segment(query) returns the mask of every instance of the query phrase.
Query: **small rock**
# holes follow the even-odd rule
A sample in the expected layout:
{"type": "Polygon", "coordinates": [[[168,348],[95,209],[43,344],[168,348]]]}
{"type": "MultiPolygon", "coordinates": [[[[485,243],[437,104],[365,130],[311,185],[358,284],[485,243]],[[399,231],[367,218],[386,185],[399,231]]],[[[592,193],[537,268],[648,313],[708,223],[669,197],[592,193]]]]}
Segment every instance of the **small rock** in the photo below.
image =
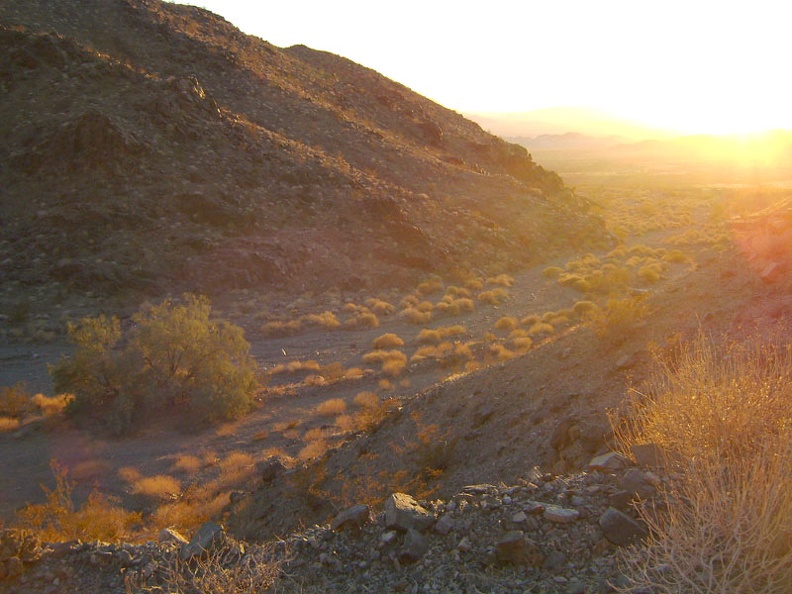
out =
{"type": "Polygon", "coordinates": [[[90,561],[92,565],[99,566],[106,566],[110,564],[113,560],[113,553],[109,551],[94,551],[90,556],[90,561]]]}
{"type": "Polygon", "coordinates": [[[261,462],[257,465],[257,469],[261,478],[262,482],[267,483],[272,482],[286,470],[286,468],[278,457],[271,457],[261,462]]]}
{"type": "Polygon", "coordinates": [[[473,546],[470,540],[467,536],[464,536],[457,545],[456,549],[463,552],[468,552],[472,550],[473,546]]]}
{"type": "Polygon", "coordinates": [[[210,521],[204,523],[198,530],[190,541],[190,542],[183,546],[180,555],[181,560],[186,560],[201,555],[213,546],[220,545],[225,538],[224,529],[222,525],[210,521]]]}
{"type": "Polygon", "coordinates": [[[547,506],[544,511],[544,518],[550,522],[562,524],[572,523],[578,520],[580,516],[580,512],[578,510],[574,509],[563,508],[555,506],[547,506]]]}
{"type": "Polygon", "coordinates": [[[521,564],[533,567],[539,567],[544,563],[545,557],[537,545],[525,537],[523,531],[516,530],[508,532],[496,542],[496,557],[500,562],[521,564]]]}
{"type": "Polygon", "coordinates": [[[647,536],[647,530],[632,518],[624,513],[612,507],[603,513],[599,520],[599,524],[602,529],[605,536],[610,542],[618,546],[628,546],[647,536]]]}
{"type": "Polygon", "coordinates": [[[175,530],[171,528],[163,528],[159,533],[158,538],[158,542],[163,544],[170,543],[178,544],[182,545],[188,543],[188,541],[185,537],[175,530]]]}
{"type": "Polygon", "coordinates": [[[380,542],[384,545],[388,545],[394,542],[398,536],[397,532],[393,530],[390,530],[383,533],[380,537],[380,542]]]}
{"type": "Polygon", "coordinates": [[[643,499],[647,499],[656,494],[657,490],[653,483],[656,476],[650,473],[646,473],[636,468],[629,468],[618,481],[619,487],[625,491],[629,492],[633,497],[637,497],[643,499]]]}
{"type": "Polygon", "coordinates": [[[556,570],[562,567],[566,564],[567,560],[567,556],[563,553],[556,550],[551,550],[547,555],[542,565],[543,569],[550,571],[556,570]]]}
{"type": "Polygon", "coordinates": [[[443,535],[447,535],[450,531],[454,529],[456,523],[453,517],[449,514],[444,514],[437,522],[434,527],[434,531],[439,534],[443,535]]]}
{"type": "Polygon", "coordinates": [[[348,528],[354,528],[359,529],[368,521],[370,512],[369,506],[364,504],[358,504],[340,513],[331,521],[331,529],[336,531],[348,528]]]}
{"type": "Polygon", "coordinates": [[[592,459],[588,466],[589,470],[596,470],[608,472],[618,471],[628,468],[632,463],[624,456],[616,452],[608,452],[592,459]]]}
{"type": "Polygon", "coordinates": [[[404,540],[403,545],[399,551],[398,556],[399,563],[406,564],[413,563],[421,559],[429,549],[429,544],[426,538],[415,529],[409,529],[406,534],[404,540]]]}
{"type": "Polygon", "coordinates": [[[526,513],[523,511],[521,511],[516,513],[512,516],[511,521],[515,523],[522,523],[526,521],[528,517],[526,513]]]}

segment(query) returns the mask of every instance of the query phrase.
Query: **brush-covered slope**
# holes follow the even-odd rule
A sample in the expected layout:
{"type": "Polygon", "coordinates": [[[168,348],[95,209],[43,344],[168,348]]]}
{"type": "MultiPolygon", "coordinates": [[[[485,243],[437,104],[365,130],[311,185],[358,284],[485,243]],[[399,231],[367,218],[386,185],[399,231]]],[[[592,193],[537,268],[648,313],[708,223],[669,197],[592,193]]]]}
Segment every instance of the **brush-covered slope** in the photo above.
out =
{"type": "Polygon", "coordinates": [[[488,134],[477,125],[366,68],[337,56],[300,46],[282,49],[243,33],[218,16],[201,9],[149,0],[13,0],[0,4],[0,168],[1,218],[0,265],[4,281],[108,293],[186,288],[210,293],[234,287],[305,288],[352,288],[404,282],[424,273],[479,268],[497,270],[533,261],[559,250],[600,242],[607,236],[586,202],[565,189],[559,177],[534,163],[525,149],[488,134]]]}

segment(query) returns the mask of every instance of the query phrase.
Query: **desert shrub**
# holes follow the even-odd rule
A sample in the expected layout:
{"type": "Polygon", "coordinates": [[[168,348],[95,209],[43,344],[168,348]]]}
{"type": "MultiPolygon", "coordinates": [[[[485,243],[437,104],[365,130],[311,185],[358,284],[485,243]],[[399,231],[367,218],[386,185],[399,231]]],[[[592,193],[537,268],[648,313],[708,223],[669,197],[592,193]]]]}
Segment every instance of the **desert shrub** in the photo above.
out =
{"type": "Polygon", "coordinates": [[[35,406],[41,413],[44,417],[51,417],[59,414],[65,411],[69,404],[74,400],[74,396],[70,394],[62,394],[50,397],[44,395],[39,393],[33,396],[32,401],[35,406]]]}
{"type": "Polygon", "coordinates": [[[670,250],[662,256],[663,260],[670,263],[685,263],[690,262],[690,258],[686,254],[680,250],[670,250]]]}
{"type": "Polygon", "coordinates": [[[212,547],[202,556],[183,561],[177,551],[157,562],[155,571],[129,570],[124,577],[125,592],[129,594],[145,592],[188,592],[192,594],[238,594],[269,591],[277,581],[283,564],[289,560],[289,553],[275,553],[273,545],[246,545],[243,556],[239,554],[239,548],[227,544],[220,547],[212,547]]]}
{"type": "Polygon", "coordinates": [[[546,268],[542,271],[542,275],[546,278],[551,279],[556,279],[563,273],[563,269],[559,267],[555,266],[551,266],[546,268]]]}
{"type": "Polygon", "coordinates": [[[404,345],[404,340],[396,334],[392,333],[386,333],[374,339],[373,344],[373,349],[390,349],[402,346],[404,345]]]}
{"type": "Polygon", "coordinates": [[[679,349],[671,359],[658,360],[655,372],[630,398],[625,409],[612,416],[618,440],[623,451],[629,454],[633,445],[652,444],[660,447],[674,471],[660,497],[662,510],[648,504],[638,509],[651,530],[646,544],[624,556],[625,571],[632,591],[675,592],[791,592],[792,586],[792,460],[792,346],[783,342],[737,344],[702,336],[679,349]]]}
{"type": "Polygon", "coordinates": [[[497,343],[490,345],[489,350],[490,355],[494,356],[497,360],[502,362],[510,359],[514,357],[514,352],[510,350],[506,347],[500,343],[497,343]]]}
{"type": "Polygon", "coordinates": [[[128,430],[143,412],[162,405],[182,403],[198,418],[210,421],[238,417],[250,408],[257,385],[255,374],[256,367],[241,328],[228,322],[210,319],[211,309],[208,299],[187,294],[180,303],[168,300],[156,305],[146,304],[133,317],[134,327],[124,336],[118,319],[104,316],[83,319],[77,324],[69,324],[68,336],[77,349],[71,358],[64,358],[50,369],[57,392],[74,394],[73,410],[103,412],[113,430],[120,433],[128,430]]]}
{"type": "Polygon", "coordinates": [[[515,281],[514,278],[507,274],[499,274],[498,276],[487,278],[487,284],[498,285],[505,287],[512,287],[515,281]]]}
{"type": "Polygon", "coordinates": [[[528,332],[529,336],[535,336],[543,334],[550,334],[554,332],[554,328],[550,323],[540,321],[534,324],[529,328],[528,332]]]}
{"type": "Polygon", "coordinates": [[[341,325],[341,323],[333,312],[329,311],[325,311],[320,314],[309,314],[302,317],[301,319],[306,325],[310,325],[329,330],[338,329],[341,325]]]}
{"type": "Polygon", "coordinates": [[[79,508],[75,505],[72,497],[73,483],[68,479],[66,469],[52,461],[51,466],[55,479],[55,489],[49,489],[42,486],[46,496],[46,502],[42,504],[29,504],[20,509],[17,513],[16,521],[20,527],[35,530],[40,540],[48,542],[62,542],[79,539],[87,541],[92,540],[113,541],[128,540],[136,528],[143,524],[140,512],[129,512],[116,505],[114,501],[94,491],[89,496],[86,502],[79,508]]]}
{"type": "Polygon", "coordinates": [[[520,351],[525,351],[529,350],[533,346],[533,342],[531,338],[526,336],[518,336],[510,339],[512,346],[516,349],[520,351]]]}
{"type": "Polygon", "coordinates": [[[336,416],[346,412],[346,402],[340,398],[333,398],[335,399],[330,399],[323,402],[318,405],[316,411],[319,416],[336,416]]]}
{"type": "Polygon", "coordinates": [[[396,350],[376,350],[363,355],[363,362],[369,364],[380,364],[382,372],[388,375],[394,376],[399,375],[406,365],[407,361],[406,355],[400,351],[396,350]]]}
{"type": "Polygon", "coordinates": [[[442,337],[439,331],[434,329],[422,329],[419,333],[416,339],[419,344],[437,344],[441,341],[442,337]]]}
{"type": "Polygon", "coordinates": [[[464,282],[464,287],[471,291],[480,291],[484,286],[484,281],[480,278],[470,278],[464,282]]]}
{"type": "Polygon", "coordinates": [[[479,301],[491,305],[498,305],[504,301],[508,296],[508,292],[502,288],[497,288],[495,289],[481,292],[477,297],[479,301]]]}
{"type": "Polygon", "coordinates": [[[353,316],[349,318],[344,322],[345,329],[375,328],[379,327],[380,322],[376,314],[366,309],[355,312],[353,316]]]}
{"type": "Polygon", "coordinates": [[[587,315],[591,312],[597,309],[598,306],[594,302],[586,300],[582,300],[575,303],[573,307],[573,311],[574,315],[580,318],[587,315]]]}
{"type": "Polygon", "coordinates": [[[270,321],[266,323],[260,328],[260,332],[265,336],[270,337],[282,337],[294,335],[301,330],[301,320],[297,319],[298,320],[282,321],[270,321]]]}
{"type": "Polygon", "coordinates": [[[523,326],[530,327],[537,323],[541,321],[541,317],[537,314],[529,314],[520,320],[520,324],[523,326]]]}
{"type": "Polygon", "coordinates": [[[34,407],[34,403],[32,397],[27,390],[24,382],[18,382],[13,385],[0,387],[0,416],[17,419],[26,415],[33,411],[34,407]]]}
{"type": "Polygon", "coordinates": [[[650,310],[644,295],[634,295],[621,298],[609,299],[604,307],[591,310],[586,316],[587,321],[591,323],[596,333],[601,337],[617,343],[625,340],[634,329],[636,325],[649,315],[650,310]]]}
{"type": "Polygon", "coordinates": [[[374,298],[370,298],[365,301],[365,305],[376,314],[386,316],[393,314],[396,310],[395,306],[385,300],[374,298]]]}
{"type": "Polygon", "coordinates": [[[380,400],[376,393],[368,391],[358,393],[354,398],[353,403],[355,406],[363,409],[368,408],[372,408],[376,407],[380,405],[380,400]]]}
{"type": "Polygon", "coordinates": [[[444,286],[443,281],[438,278],[432,278],[423,282],[418,285],[417,290],[423,295],[430,295],[438,292],[442,290],[444,286]]]}
{"type": "Polygon", "coordinates": [[[21,424],[19,418],[6,417],[2,416],[4,417],[0,417],[0,433],[3,433],[17,430],[21,424]]]}
{"type": "Polygon", "coordinates": [[[503,316],[497,320],[495,324],[495,328],[499,330],[511,331],[515,329],[519,325],[519,321],[515,317],[507,316],[503,316]]]}
{"type": "Polygon", "coordinates": [[[431,311],[421,311],[413,307],[408,307],[401,312],[400,315],[406,322],[416,325],[424,325],[430,323],[432,318],[432,315],[431,311]]]}

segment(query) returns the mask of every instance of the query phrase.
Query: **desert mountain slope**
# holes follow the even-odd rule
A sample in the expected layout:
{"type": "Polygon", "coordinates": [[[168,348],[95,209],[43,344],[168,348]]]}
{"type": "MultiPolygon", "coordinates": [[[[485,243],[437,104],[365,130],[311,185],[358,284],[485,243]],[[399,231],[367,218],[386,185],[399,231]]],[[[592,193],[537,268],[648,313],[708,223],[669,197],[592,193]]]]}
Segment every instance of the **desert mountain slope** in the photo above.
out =
{"type": "Polygon", "coordinates": [[[0,252],[4,278],[26,284],[60,283],[62,287],[110,294],[139,289],[148,293],[185,288],[210,293],[231,287],[314,288],[396,284],[427,272],[517,266],[573,244],[593,244],[607,237],[601,222],[588,211],[588,203],[565,189],[559,177],[534,163],[526,150],[484,132],[479,126],[372,71],[339,57],[300,46],[283,49],[242,33],[226,21],[202,9],[148,0],[106,0],[68,1],[17,0],[0,4],[0,132],[6,140],[0,148],[3,236],[0,252]]]}

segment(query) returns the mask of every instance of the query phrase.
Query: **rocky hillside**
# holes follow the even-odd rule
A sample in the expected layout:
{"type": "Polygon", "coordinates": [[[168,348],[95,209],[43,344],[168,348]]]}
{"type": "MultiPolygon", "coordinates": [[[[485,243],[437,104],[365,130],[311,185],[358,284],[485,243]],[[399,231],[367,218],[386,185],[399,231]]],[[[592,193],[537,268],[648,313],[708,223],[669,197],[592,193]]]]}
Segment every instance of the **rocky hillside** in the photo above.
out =
{"type": "Polygon", "coordinates": [[[220,17],[201,9],[149,0],[14,0],[0,4],[0,135],[0,185],[2,189],[0,263],[5,281],[111,294],[184,288],[210,293],[232,287],[319,289],[333,285],[351,289],[404,282],[427,272],[518,266],[569,246],[595,243],[607,237],[599,220],[589,213],[589,204],[564,188],[561,178],[534,163],[525,149],[484,132],[479,126],[364,67],[340,57],[300,46],[283,49],[242,33],[220,17]]]}

